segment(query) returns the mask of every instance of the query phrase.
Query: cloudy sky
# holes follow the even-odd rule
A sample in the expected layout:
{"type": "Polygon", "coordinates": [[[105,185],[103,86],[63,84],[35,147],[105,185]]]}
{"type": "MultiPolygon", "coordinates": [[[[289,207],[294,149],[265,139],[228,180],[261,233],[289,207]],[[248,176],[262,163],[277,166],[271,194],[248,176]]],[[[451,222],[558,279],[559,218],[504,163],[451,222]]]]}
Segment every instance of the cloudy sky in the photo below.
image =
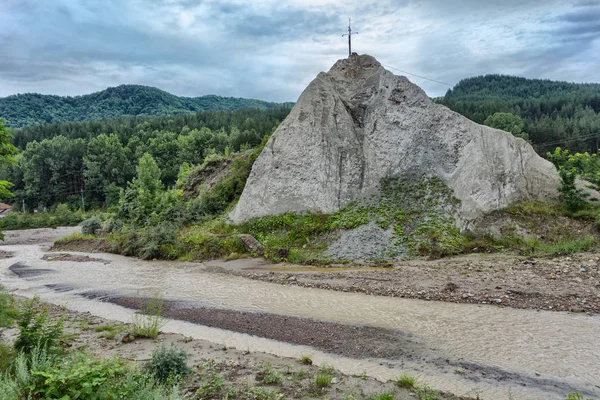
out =
{"type": "MultiPolygon", "coordinates": [[[[353,37],[353,51],[372,55],[394,72],[407,71],[453,85],[463,78],[480,74],[497,73],[580,82],[600,82],[600,0],[348,0],[344,1],[322,0],[0,0],[0,96],[26,92],[66,95],[84,94],[125,83],[155,86],[178,95],[193,96],[213,94],[278,101],[294,101],[318,72],[328,70],[336,60],[347,56],[347,41],[340,36],[347,28],[348,16],[359,34],[353,37]]],[[[407,75],[431,96],[443,95],[448,86],[407,75]]]]}

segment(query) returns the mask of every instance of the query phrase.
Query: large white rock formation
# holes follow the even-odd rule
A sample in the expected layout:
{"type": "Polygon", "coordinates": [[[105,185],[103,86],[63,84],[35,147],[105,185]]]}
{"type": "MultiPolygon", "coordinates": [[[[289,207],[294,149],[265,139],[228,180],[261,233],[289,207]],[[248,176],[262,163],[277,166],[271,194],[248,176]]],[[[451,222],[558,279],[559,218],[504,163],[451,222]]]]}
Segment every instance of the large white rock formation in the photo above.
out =
{"type": "Polygon", "coordinates": [[[354,200],[377,191],[381,178],[397,176],[438,176],[449,186],[461,203],[457,217],[461,227],[467,227],[484,213],[502,208],[515,201],[537,199],[546,200],[556,197],[559,178],[553,165],[537,155],[527,142],[506,132],[477,124],[439,104],[433,103],[423,91],[404,77],[395,75],[385,69],[372,56],[354,55],[336,63],[329,72],[319,74],[304,91],[289,115],[270,139],[254,165],[239,202],[229,217],[236,223],[250,218],[289,212],[319,211],[332,214],[354,200]]]}

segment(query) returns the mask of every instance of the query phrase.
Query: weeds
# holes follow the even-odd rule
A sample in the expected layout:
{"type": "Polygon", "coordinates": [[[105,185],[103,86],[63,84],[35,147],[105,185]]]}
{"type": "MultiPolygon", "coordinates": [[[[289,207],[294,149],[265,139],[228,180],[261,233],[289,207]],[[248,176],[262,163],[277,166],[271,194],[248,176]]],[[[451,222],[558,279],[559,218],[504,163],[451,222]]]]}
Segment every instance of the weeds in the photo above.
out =
{"type": "Polygon", "coordinates": [[[263,363],[260,368],[256,375],[256,380],[258,381],[262,380],[265,384],[270,385],[275,385],[281,383],[282,379],[281,374],[273,368],[273,366],[269,363],[263,363]]]}
{"type": "Polygon", "coordinates": [[[113,325],[101,325],[94,328],[95,332],[103,332],[107,331],[111,332],[115,331],[115,326],[113,325]]]}
{"type": "Polygon", "coordinates": [[[298,360],[299,363],[305,365],[312,365],[313,363],[311,356],[307,355],[301,355],[298,360]]]}
{"type": "Polygon", "coordinates": [[[424,386],[420,387],[414,387],[413,391],[415,395],[418,400],[440,400],[441,396],[440,392],[433,389],[428,386],[424,386]]]}
{"type": "Polygon", "coordinates": [[[370,400],[394,400],[395,398],[394,394],[392,393],[381,393],[370,397],[370,400]]]}
{"type": "Polygon", "coordinates": [[[283,394],[278,390],[273,390],[262,387],[252,387],[245,393],[245,397],[242,399],[249,400],[275,400],[283,398],[283,394]]]}
{"type": "Polygon", "coordinates": [[[318,388],[321,388],[330,387],[332,383],[333,377],[332,375],[326,372],[318,372],[316,378],[316,384],[318,388]]]}
{"type": "Polygon", "coordinates": [[[565,400],[594,400],[592,399],[587,399],[582,395],[577,392],[572,392],[571,394],[570,392],[565,400]]]}
{"type": "Polygon", "coordinates": [[[145,337],[155,339],[160,332],[160,330],[166,323],[166,319],[162,316],[163,304],[162,298],[157,297],[146,300],[139,313],[134,314],[132,324],[132,328],[131,335],[138,337],[145,337]]]}
{"type": "Polygon", "coordinates": [[[413,377],[406,374],[402,374],[395,382],[397,387],[411,389],[415,387],[416,382],[416,378],[413,377]]]}

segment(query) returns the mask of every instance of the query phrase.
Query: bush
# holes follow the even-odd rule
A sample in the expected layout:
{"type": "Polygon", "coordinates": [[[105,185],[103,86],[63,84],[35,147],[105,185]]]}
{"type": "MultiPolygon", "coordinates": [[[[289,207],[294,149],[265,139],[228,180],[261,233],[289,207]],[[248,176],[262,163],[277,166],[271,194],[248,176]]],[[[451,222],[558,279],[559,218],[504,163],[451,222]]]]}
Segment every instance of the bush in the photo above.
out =
{"type": "Polygon", "coordinates": [[[35,388],[30,392],[37,398],[93,399],[109,398],[103,396],[107,391],[118,392],[118,388],[113,383],[115,379],[124,375],[128,370],[128,366],[117,359],[105,360],[100,361],[90,358],[83,354],[75,354],[41,368],[31,368],[35,388]]]}
{"type": "Polygon", "coordinates": [[[102,228],[102,224],[100,220],[96,217],[94,216],[87,219],[80,223],[81,229],[83,235],[95,235],[96,231],[101,229],[102,228]]]}
{"type": "Polygon", "coordinates": [[[165,383],[172,379],[177,380],[189,373],[189,369],[186,363],[188,356],[184,350],[176,348],[172,342],[170,349],[163,345],[159,348],[153,351],[151,359],[145,368],[158,382],[165,383]]]}
{"type": "Polygon", "coordinates": [[[29,354],[20,353],[15,359],[10,373],[0,375],[0,399],[5,400],[38,399],[71,399],[92,400],[115,399],[144,400],[177,400],[182,399],[177,385],[170,388],[157,384],[153,377],[132,368],[117,358],[102,360],[96,359],[83,352],[55,355],[49,355],[42,349],[37,347],[29,354]]]}
{"type": "Polygon", "coordinates": [[[63,325],[61,320],[49,322],[47,308],[41,307],[38,296],[33,299],[26,302],[24,308],[19,317],[18,321],[19,333],[14,345],[15,350],[29,354],[37,347],[51,351],[57,347],[58,341],[62,334],[63,325]]]}
{"type": "Polygon", "coordinates": [[[561,180],[561,184],[558,189],[561,199],[565,206],[568,212],[574,213],[584,208],[587,204],[586,198],[588,195],[576,187],[575,182],[577,174],[575,169],[568,170],[560,168],[559,173],[561,180]]]}

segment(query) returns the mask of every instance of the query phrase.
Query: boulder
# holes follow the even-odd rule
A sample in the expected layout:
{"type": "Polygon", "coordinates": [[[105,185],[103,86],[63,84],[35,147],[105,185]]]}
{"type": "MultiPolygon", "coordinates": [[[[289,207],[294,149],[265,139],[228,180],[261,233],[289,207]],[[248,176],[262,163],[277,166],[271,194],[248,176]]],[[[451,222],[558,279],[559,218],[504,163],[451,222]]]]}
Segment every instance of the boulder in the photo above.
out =
{"type": "Polygon", "coordinates": [[[256,238],[251,235],[247,234],[240,234],[239,237],[240,240],[248,252],[257,254],[258,255],[264,255],[264,246],[258,242],[256,238]]]}
{"type": "Polygon", "coordinates": [[[303,92],[289,115],[277,129],[254,164],[239,202],[229,216],[234,223],[257,217],[293,212],[315,211],[331,214],[354,201],[377,193],[382,179],[399,176],[438,177],[450,188],[460,204],[455,216],[459,227],[466,228],[485,213],[505,207],[513,202],[528,200],[549,200],[558,197],[559,176],[552,164],[536,154],[529,143],[506,132],[478,124],[432,101],[424,91],[404,77],[392,74],[369,55],[353,55],[336,63],[329,72],[319,74],[303,92]]]}

